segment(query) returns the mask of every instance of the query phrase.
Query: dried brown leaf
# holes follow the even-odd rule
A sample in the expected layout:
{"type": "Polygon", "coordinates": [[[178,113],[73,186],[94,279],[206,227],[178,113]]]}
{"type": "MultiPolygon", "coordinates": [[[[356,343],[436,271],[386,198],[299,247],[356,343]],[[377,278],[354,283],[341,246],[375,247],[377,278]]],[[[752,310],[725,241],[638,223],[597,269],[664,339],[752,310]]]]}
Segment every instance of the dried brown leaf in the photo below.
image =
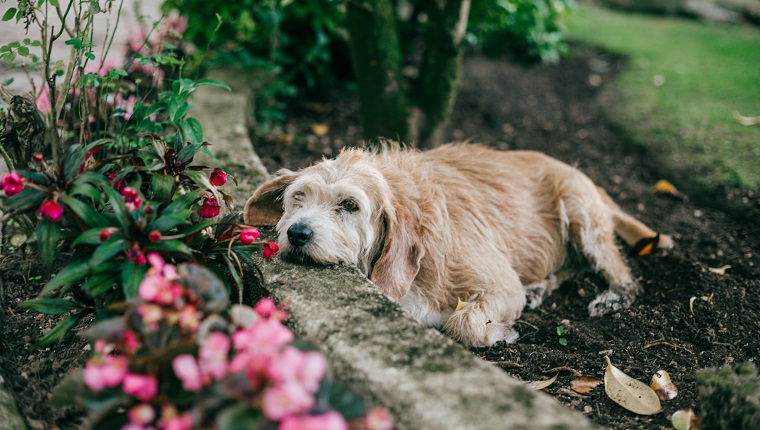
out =
{"type": "Polygon", "coordinates": [[[571,389],[579,393],[584,394],[588,393],[598,386],[598,385],[603,384],[603,380],[592,376],[582,376],[571,381],[570,385],[571,389]]]}
{"type": "Polygon", "coordinates": [[[680,199],[686,200],[687,196],[678,190],[673,184],[666,180],[662,179],[657,181],[653,187],[653,191],[659,193],[668,194],[676,197],[680,199]]]}
{"type": "Polygon", "coordinates": [[[708,270],[713,273],[715,273],[721,275],[725,275],[726,271],[732,267],[733,266],[728,265],[724,265],[724,266],[717,268],[709,268],[708,266],[708,270]]]}
{"type": "Polygon", "coordinates": [[[701,426],[701,420],[694,412],[692,408],[680,410],[673,414],[671,418],[671,422],[675,430],[699,430],[701,426]]]}
{"type": "Polygon", "coordinates": [[[538,391],[542,390],[552,385],[557,379],[559,374],[558,372],[555,376],[547,380],[530,382],[527,384],[529,388],[534,389],[532,390],[538,391]]]}
{"type": "Polygon", "coordinates": [[[650,386],[662,401],[674,399],[678,394],[678,390],[671,380],[669,373],[664,370],[658,370],[652,377],[650,384],[650,386]]]}
{"type": "Polygon", "coordinates": [[[308,125],[313,134],[317,136],[323,136],[327,134],[329,130],[329,126],[328,124],[320,123],[313,123],[308,125]]]}
{"type": "Polygon", "coordinates": [[[605,392],[610,399],[624,408],[632,412],[642,415],[652,415],[662,412],[659,398],[655,392],[648,386],[642,382],[632,378],[616,367],[612,365],[608,356],[606,356],[607,366],[604,377],[605,392]]]}

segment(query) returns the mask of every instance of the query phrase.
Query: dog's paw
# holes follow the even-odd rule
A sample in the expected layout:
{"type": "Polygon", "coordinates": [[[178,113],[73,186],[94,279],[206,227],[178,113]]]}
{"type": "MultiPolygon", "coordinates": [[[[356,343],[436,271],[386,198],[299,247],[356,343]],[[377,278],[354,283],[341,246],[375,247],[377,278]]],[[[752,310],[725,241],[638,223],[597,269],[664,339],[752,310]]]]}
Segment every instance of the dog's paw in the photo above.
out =
{"type": "Polygon", "coordinates": [[[444,332],[455,340],[460,342],[469,347],[487,347],[501,341],[508,343],[513,343],[518,339],[519,335],[517,331],[509,324],[489,320],[477,303],[470,303],[464,308],[453,313],[447,321],[444,327],[444,332]]]}
{"type": "Polygon", "coordinates": [[[593,317],[600,316],[628,308],[633,303],[634,299],[632,296],[619,294],[609,290],[607,290],[596,297],[588,306],[590,316],[593,317]]]}

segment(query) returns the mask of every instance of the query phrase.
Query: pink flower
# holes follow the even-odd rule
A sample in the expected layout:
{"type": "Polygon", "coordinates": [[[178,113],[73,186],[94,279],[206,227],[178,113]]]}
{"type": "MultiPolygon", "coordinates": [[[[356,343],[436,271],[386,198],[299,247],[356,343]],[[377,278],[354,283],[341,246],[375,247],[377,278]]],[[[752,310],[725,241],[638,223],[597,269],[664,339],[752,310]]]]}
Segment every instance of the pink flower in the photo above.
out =
{"type": "Polygon", "coordinates": [[[265,297],[258,302],[254,307],[254,311],[264,318],[271,318],[283,321],[287,319],[287,314],[284,310],[279,307],[275,305],[274,301],[270,297],[265,297]]]}
{"type": "Polygon", "coordinates": [[[273,319],[263,319],[257,321],[247,329],[239,330],[232,335],[233,343],[237,351],[241,351],[245,350],[252,351],[277,351],[294,339],[294,334],[277,320],[273,319]]]}
{"type": "Polygon", "coordinates": [[[52,112],[52,107],[50,99],[47,85],[42,84],[42,89],[36,103],[37,109],[41,112],[46,114],[52,112]]]}
{"type": "Polygon", "coordinates": [[[122,341],[126,352],[130,354],[135,353],[140,346],[140,342],[135,332],[131,330],[127,330],[124,335],[122,341]]]}
{"type": "Polygon", "coordinates": [[[162,291],[169,288],[171,283],[172,282],[157,274],[149,274],[144,277],[139,286],[138,295],[144,300],[150,302],[154,302],[162,291]]]}
{"type": "Polygon", "coordinates": [[[153,273],[158,274],[171,281],[177,279],[178,277],[176,270],[176,267],[170,264],[166,264],[160,254],[153,252],[148,254],[147,259],[151,266],[149,273],[153,273]]]}
{"type": "Polygon", "coordinates": [[[364,419],[364,424],[367,430],[392,430],[394,427],[394,421],[389,411],[384,408],[374,408],[368,411],[364,419]]]}
{"type": "Polygon", "coordinates": [[[154,408],[149,404],[145,403],[141,403],[133,407],[128,411],[127,415],[130,420],[131,424],[143,425],[143,426],[151,423],[155,419],[156,415],[154,408]]]}
{"type": "Polygon", "coordinates": [[[43,202],[39,209],[39,213],[41,217],[44,216],[57,223],[61,219],[63,212],[63,207],[55,200],[47,200],[43,202]]]}
{"type": "Polygon", "coordinates": [[[98,360],[94,359],[88,360],[85,370],[84,379],[86,385],[92,390],[97,391],[105,387],[113,387],[119,385],[125,377],[128,369],[127,364],[127,359],[122,356],[111,356],[109,355],[104,357],[102,363],[98,364],[98,360]]]}
{"type": "Polygon", "coordinates": [[[152,330],[157,328],[157,324],[164,317],[164,313],[162,307],[158,305],[150,303],[145,303],[138,305],[137,312],[142,318],[143,322],[148,328],[152,330]]]}
{"type": "Polygon", "coordinates": [[[287,416],[306,412],[314,403],[313,395],[304,389],[300,384],[290,382],[278,386],[268,387],[264,390],[262,408],[266,417],[277,422],[287,416]]]}
{"type": "Polygon", "coordinates": [[[178,324],[180,328],[193,332],[197,331],[200,325],[200,319],[202,316],[202,312],[196,310],[196,307],[192,305],[186,305],[179,311],[178,316],[178,324]]]}
{"type": "Polygon", "coordinates": [[[199,351],[199,363],[201,372],[204,376],[208,375],[215,380],[220,380],[225,376],[229,368],[228,355],[231,345],[230,338],[222,332],[213,332],[207,336],[202,346],[199,351]]]}
{"type": "Polygon", "coordinates": [[[215,168],[211,174],[210,177],[210,183],[216,186],[220,186],[224,185],[227,181],[227,174],[223,171],[221,169],[215,168]]]}
{"type": "Polygon", "coordinates": [[[192,391],[196,392],[201,390],[203,386],[203,381],[198,364],[193,356],[188,354],[184,354],[175,357],[172,363],[172,367],[176,376],[181,380],[183,388],[188,391],[192,391]]]}
{"type": "Polygon", "coordinates": [[[308,391],[315,393],[318,391],[320,382],[325,375],[327,368],[327,361],[322,353],[314,351],[309,351],[311,352],[302,353],[301,362],[297,369],[297,379],[308,391]]]}
{"type": "Polygon", "coordinates": [[[123,200],[126,207],[130,210],[134,210],[142,206],[142,202],[140,197],[138,193],[134,188],[126,186],[120,190],[120,194],[124,197],[123,200]]]}
{"type": "Polygon", "coordinates": [[[277,243],[273,242],[268,242],[264,244],[263,253],[263,257],[268,261],[272,259],[275,254],[279,251],[279,247],[277,243]]]}
{"type": "Polygon", "coordinates": [[[158,382],[155,376],[128,373],[124,378],[123,385],[123,389],[125,393],[133,396],[143,401],[149,401],[158,393],[158,382]]]}
{"type": "Polygon", "coordinates": [[[144,254],[137,244],[135,244],[125,251],[128,261],[132,262],[137,263],[141,266],[145,265],[147,260],[144,254]]]}
{"type": "Polygon", "coordinates": [[[134,95],[129,96],[126,101],[121,93],[118,93],[115,98],[115,106],[117,109],[121,109],[125,111],[123,115],[124,119],[130,119],[134,111],[134,106],[136,102],[136,98],[134,95]]]}
{"type": "Polygon", "coordinates": [[[23,180],[21,176],[16,172],[12,172],[4,176],[0,182],[0,189],[4,190],[7,197],[11,197],[21,192],[23,188],[23,180]]]}
{"type": "Polygon", "coordinates": [[[247,246],[252,244],[260,235],[259,230],[246,228],[241,231],[239,239],[242,245],[247,246]]]}
{"type": "Polygon", "coordinates": [[[338,412],[331,411],[324,414],[318,415],[288,416],[281,421],[279,426],[279,430],[348,430],[348,425],[342,416],[338,412]]]}
{"type": "Polygon", "coordinates": [[[212,198],[205,198],[200,209],[200,216],[204,218],[213,218],[219,215],[221,208],[218,203],[216,199],[212,197],[212,198]]]}
{"type": "Polygon", "coordinates": [[[159,427],[163,430],[188,430],[192,429],[192,418],[189,412],[186,412],[174,418],[165,419],[159,420],[159,427]]]}

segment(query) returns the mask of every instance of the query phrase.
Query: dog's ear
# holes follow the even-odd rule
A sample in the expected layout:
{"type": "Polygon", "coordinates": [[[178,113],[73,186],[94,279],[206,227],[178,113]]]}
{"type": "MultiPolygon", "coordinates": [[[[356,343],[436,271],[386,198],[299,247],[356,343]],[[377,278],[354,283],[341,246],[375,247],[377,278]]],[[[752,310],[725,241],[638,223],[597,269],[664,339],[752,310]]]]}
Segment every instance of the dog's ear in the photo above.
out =
{"type": "Polygon", "coordinates": [[[418,234],[414,227],[415,225],[409,213],[401,205],[396,205],[390,210],[384,212],[386,229],[385,240],[381,255],[375,263],[370,278],[378,287],[395,300],[399,299],[407,294],[420,268],[420,263],[425,253],[418,234]]]}
{"type": "Polygon", "coordinates": [[[245,224],[255,226],[265,226],[277,224],[283,213],[283,194],[285,190],[295,179],[297,174],[286,169],[283,169],[277,172],[277,176],[262,184],[246,202],[243,212],[245,224]]]}

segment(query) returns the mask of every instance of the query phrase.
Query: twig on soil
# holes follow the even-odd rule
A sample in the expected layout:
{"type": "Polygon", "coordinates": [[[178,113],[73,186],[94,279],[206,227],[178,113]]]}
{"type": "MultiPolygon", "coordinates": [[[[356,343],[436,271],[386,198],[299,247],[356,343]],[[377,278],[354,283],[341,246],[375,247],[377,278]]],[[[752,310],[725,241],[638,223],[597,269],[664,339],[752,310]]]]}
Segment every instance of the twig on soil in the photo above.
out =
{"type": "Polygon", "coordinates": [[[503,368],[521,368],[525,367],[520,364],[513,361],[495,361],[489,363],[499,366],[503,368]]]}
{"type": "Polygon", "coordinates": [[[663,345],[661,346],[667,346],[673,349],[673,350],[677,350],[678,348],[677,346],[668,342],[664,340],[657,340],[647,344],[642,348],[647,349],[651,347],[663,345]]]}
{"type": "Polygon", "coordinates": [[[558,392],[559,391],[562,395],[563,394],[573,397],[575,397],[585,399],[591,397],[588,395],[581,394],[569,389],[565,388],[559,388],[558,392]]]}
{"type": "Polygon", "coordinates": [[[572,368],[565,366],[559,366],[561,367],[556,367],[551,369],[540,371],[543,373],[554,373],[562,371],[567,371],[572,373],[578,376],[582,376],[584,375],[580,372],[572,368]]]}

